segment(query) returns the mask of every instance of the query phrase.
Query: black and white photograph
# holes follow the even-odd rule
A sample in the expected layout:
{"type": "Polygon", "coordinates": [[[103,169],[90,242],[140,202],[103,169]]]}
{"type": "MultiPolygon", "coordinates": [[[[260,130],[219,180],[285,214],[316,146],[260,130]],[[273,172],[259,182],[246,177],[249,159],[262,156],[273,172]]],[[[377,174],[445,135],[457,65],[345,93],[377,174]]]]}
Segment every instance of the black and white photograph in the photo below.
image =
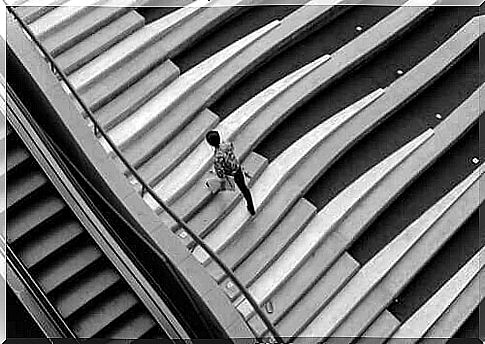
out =
{"type": "Polygon", "coordinates": [[[485,343],[485,236],[479,220],[484,214],[485,144],[479,132],[485,127],[485,4],[480,0],[2,0],[0,15],[0,96],[1,236],[0,341],[9,344],[86,343],[383,344],[478,344],[485,343]]]}

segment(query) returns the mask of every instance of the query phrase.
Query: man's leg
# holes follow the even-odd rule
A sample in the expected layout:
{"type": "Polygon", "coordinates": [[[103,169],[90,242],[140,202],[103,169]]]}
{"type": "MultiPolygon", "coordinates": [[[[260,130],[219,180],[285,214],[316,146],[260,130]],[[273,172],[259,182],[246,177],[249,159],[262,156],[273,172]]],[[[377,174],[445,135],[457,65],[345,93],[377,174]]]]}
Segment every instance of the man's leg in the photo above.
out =
{"type": "Polygon", "coordinates": [[[244,197],[246,201],[248,210],[253,216],[255,213],[254,207],[251,194],[250,191],[246,185],[243,174],[241,169],[240,169],[235,173],[234,178],[234,180],[244,197]]]}

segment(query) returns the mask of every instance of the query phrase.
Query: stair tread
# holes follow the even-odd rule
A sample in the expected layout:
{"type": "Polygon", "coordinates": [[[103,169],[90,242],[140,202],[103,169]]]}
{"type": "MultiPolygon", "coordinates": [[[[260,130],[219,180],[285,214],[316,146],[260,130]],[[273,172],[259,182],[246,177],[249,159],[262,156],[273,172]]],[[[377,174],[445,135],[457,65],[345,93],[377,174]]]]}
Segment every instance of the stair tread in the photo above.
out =
{"type": "Polygon", "coordinates": [[[19,247],[17,251],[19,256],[27,268],[31,268],[76,238],[83,233],[83,229],[76,221],[60,221],[48,227],[33,238],[29,240],[19,247]]]}
{"type": "Polygon", "coordinates": [[[16,11],[20,18],[27,24],[29,24],[43,15],[54,9],[61,4],[68,0],[51,0],[47,2],[43,1],[43,6],[38,6],[39,1],[32,0],[28,0],[20,7],[16,8],[16,11]]]}
{"type": "MultiPolygon", "coordinates": [[[[208,233],[217,223],[223,219],[226,214],[230,212],[233,207],[237,204],[238,200],[242,199],[243,197],[236,185],[236,192],[230,192],[220,193],[214,196],[209,203],[208,203],[191,218],[189,222],[192,228],[198,228],[200,231],[199,235],[205,237],[208,233]]],[[[250,159],[246,160],[244,167],[247,173],[252,177],[246,180],[249,188],[253,185],[260,176],[268,164],[267,159],[256,153],[252,153],[250,159]]]]}
{"type": "Polygon", "coordinates": [[[78,336],[82,338],[91,338],[110,325],[126,312],[136,305],[138,301],[130,291],[126,290],[122,290],[115,294],[111,294],[98,302],[90,309],[73,321],[73,329],[78,336]]]}
{"type": "Polygon", "coordinates": [[[178,69],[170,60],[164,61],[165,55],[158,44],[154,44],[141,52],[125,63],[110,72],[101,79],[90,85],[82,94],[83,98],[91,109],[94,111],[104,105],[118,95],[128,87],[137,81],[157,65],[162,63],[167,64],[167,66],[172,72],[167,74],[165,80],[160,80],[164,85],[168,85],[175,75],[178,75],[178,69]]]}
{"type": "Polygon", "coordinates": [[[119,42],[144,25],[144,18],[135,11],[130,11],[107,25],[67,50],[56,57],[56,61],[66,74],[70,74],[115,44],[119,42]]]}
{"type": "Polygon", "coordinates": [[[400,325],[399,320],[390,312],[386,308],[380,315],[366,330],[362,335],[357,341],[356,344],[380,344],[385,343],[387,339],[400,325]]]}
{"type": "Polygon", "coordinates": [[[7,209],[17,204],[26,198],[30,195],[39,190],[43,186],[48,184],[48,180],[42,172],[38,171],[32,171],[31,173],[23,174],[22,176],[15,178],[11,177],[9,182],[7,185],[7,209]]]}
{"type": "Polygon", "coordinates": [[[29,152],[23,147],[17,144],[18,143],[13,143],[11,144],[15,147],[11,148],[9,146],[7,153],[7,157],[6,161],[7,165],[7,171],[8,173],[15,170],[17,168],[29,160],[30,156],[29,152]]]}
{"type": "Polygon", "coordinates": [[[156,324],[152,317],[146,311],[142,310],[136,310],[136,312],[128,317],[121,323],[115,328],[104,334],[104,338],[119,339],[138,339],[142,337],[147,333],[156,327],[156,324]]]}
{"type": "Polygon", "coordinates": [[[37,226],[59,213],[59,212],[65,208],[64,202],[58,197],[49,194],[48,196],[35,203],[31,206],[23,208],[13,214],[11,212],[7,220],[7,238],[9,243],[13,243],[23,237],[37,226]]]}
{"type": "Polygon", "coordinates": [[[182,130],[179,134],[138,169],[139,173],[146,182],[153,186],[168,173],[172,170],[172,168],[188,155],[192,149],[198,145],[203,139],[208,131],[215,127],[219,120],[218,116],[208,110],[202,112],[182,130]]]}
{"type": "MultiPolygon", "coordinates": [[[[284,337],[290,337],[298,335],[308,321],[314,315],[335,295],[336,295],[342,286],[353,276],[360,266],[358,262],[353,259],[348,253],[344,253],[327,272],[318,281],[310,290],[306,292],[303,296],[292,308],[282,320],[278,323],[278,329],[284,337]]],[[[315,271],[314,274],[318,275],[320,271],[315,271]]]]}
{"type": "Polygon", "coordinates": [[[103,128],[110,129],[138,108],[157,92],[165,86],[169,82],[178,75],[178,68],[172,63],[163,63],[151,71],[145,76],[127,89],[111,101],[96,111],[95,115],[103,128]]]}
{"type": "Polygon", "coordinates": [[[61,6],[55,8],[34,21],[29,25],[31,30],[36,37],[41,40],[48,35],[66,26],[70,22],[75,19],[94,9],[93,4],[101,2],[98,0],[86,0],[82,6],[76,6],[76,0],[69,0],[61,6]]]}
{"type": "Polygon", "coordinates": [[[120,280],[120,277],[115,270],[108,266],[105,266],[92,271],[73,283],[70,287],[63,290],[55,297],[55,304],[61,315],[65,318],[69,317],[88,303],[112,286],[120,280]]]}
{"type": "MultiPolygon", "coordinates": [[[[214,178],[213,174],[207,173],[201,177],[197,183],[193,184],[191,188],[178,199],[174,203],[170,204],[171,209],[177,214],[183,218],[188,218],[190,217],[214,197],[210,192],[205,185],[205,181],[209,178],[214,178]]],[[[251,153],[241,164],[250,172],[248,168],[253,165],[253,161],[259,160],[261,158],[255,153],[251,153]]],[[[173,230],[177,228],[177,226],[172,218],[164,212],[159,215],[167,225],[173,230]]],[[[146,199],[147,203],[148,199],[146,199]]]]}
{"type": "MultiPolygon", "coordinates": [[[[287,310],[301,297],[301,293],[308,289],[317,281],[319,277],[316,273],[316,270],[322,274],[333,265],[333,262],[337,260],[339,251],[343,245],[338,237],[331,235],[326,241],[326,245],[322,245],[312,254],[310,258],[303,263],[298,270],[284,282],[275,287],[273,292],[270,297],[273,303],[279,306],[272,314],[267,314],[271,321],[277,320],[287,310]],[[337,253],[333,252],[334,248],[337,253]]],[[[243,310],[243,314],[252,316],[250,312],[246,309],[246,305],[239,304],[238,309],[243,310]]],[[[254,325],[255,317],[251,317],[250,323],[254,325]]],[[[263,327],[262,331],[266,330],[263,327]]]]}
{"type": "Polygon", "coordinates": [[[48,36],[42,43],[45,48],[54,56],[72,46],[98,29],[107,25],[111,21],[130,9],[123,7],[97,7],[90,12],[89,15],[83,16],[75,20],[70,22],[69,26],[63,28],[48,36]]]}
{"type": "Polygon", "coordinates": [[[67,252],[53,261],[47,266],[45,266],[36,273],[39,283],[47,294],[52,291],[71,278],[76,275],[84,269],[102,256],[102,254],[96,246],[89,243],[83,243],[82,246],[76,247],[69,252],[67,252]]]}
{"type": "MultiPolygon", "coordinates": [[[[242,283],[247,285],[259,276],[267,266],[269,266],[283,251],[293,239],[306,225],[315,214],[317,208],[305,199],[300,199],[272,232],[261,244],[256,250],[254,250],[248,258],[244,260],[242,264],[236,268],[235,273],[242,283]]],[[[232,297],[236,296],[231,288],[227,291],[232,297]]]]}

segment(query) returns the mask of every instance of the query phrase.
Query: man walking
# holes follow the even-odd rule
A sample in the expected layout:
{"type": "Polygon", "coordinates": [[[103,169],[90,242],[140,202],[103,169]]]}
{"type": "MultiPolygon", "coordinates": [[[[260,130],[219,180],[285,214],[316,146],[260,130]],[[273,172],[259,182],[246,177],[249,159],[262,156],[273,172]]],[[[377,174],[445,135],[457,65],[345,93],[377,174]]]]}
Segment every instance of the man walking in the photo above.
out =
{"type": "Polygon", "coordinates": [[[209,145],[215,148],[214,149],[213,163],[215,172],[218,178],[224,178],[227,176],[233,176],[236,184],[245,198],[247,204],[247,208],[251,215],[255,215],[255,211],[250,191],[246,185],[241,166],[234,152],[233,144],[228,142],[221,142],[220,136],[217,131],[209,131],[206,135],[206,139],[209,145]]]}

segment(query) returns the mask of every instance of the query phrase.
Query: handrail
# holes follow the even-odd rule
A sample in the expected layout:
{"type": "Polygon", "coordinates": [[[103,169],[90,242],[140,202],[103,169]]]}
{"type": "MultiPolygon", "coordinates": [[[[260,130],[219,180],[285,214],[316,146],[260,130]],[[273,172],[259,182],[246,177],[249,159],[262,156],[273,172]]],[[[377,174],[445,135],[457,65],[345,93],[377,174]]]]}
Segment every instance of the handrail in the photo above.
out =
{"type": "MultiPolygon", "coordinates": [[[[93,239],[111,260],[114,256],[124,261],[122,255],[126,253],[126,246],[117,233],[91,203],[87,208],[83,202],[87,204],[90,200],[83,195],[84,189],[79,186],[66,169],[64,162],[57,154],[59,147],[52,147],[53,141],[39,126],[11,88],[7,85],[9,96],[9,117],[14,118],[24,130],[31,143],[21,137],[31,154],[38,160],[35,151],[30,149],[34,147],[46,162],[46,168],[42,170],[50,177],[56,167],[56,163],[63,173],[56,173],[55,178],[59,180],[53,182],[61,198],[68,203],[74,202],[79,207],[70,207],[78,220],[91,236],[93,230],[102,231],[104,226],[108,231],[108,235],[115,237],[114,245],[109,238],[102,235],[103,241],[99,241],[99,237],[93,239]],[[81,196],[82,201],[71,192],[70,188],[67,183],[71,183],[81,196]],[[46,148],[48,152],[44,152],[37,142],[39,138],[42,146],[46,148]],[[108,245],[112,252],[104,250],[108,245]],[[58,181],[62,184],[63,188],[59,188],[58,181]],[[121,250],[116,245],[124,246],[121,250]],[[28,132],[31,128],[35,133],[28,132]],[[67,192],[69,196],[65,197],[67,192]],[[55,159],[54,163],[51,158],[55,159]],[[30,126],[30,129],[25,126],[30,126]]],[[[152,305],[144,303],[149,311],[155,306],[159,311],[153,315],[164,331],[173,339],[177,336],[187,339],[188,335],[183,327],[179,325],[179,321],[165,305],[164,299],[160,299],[160,293],[152,293],[143,285],[137,273],[125,264],[125,271],[118,269],[121,274],[136,293],[144,299],[143,294],[138,294],[140,288],[150,298],[152,305]],[[141,285],[139,289],[133,286],[127,279],[126,269],[130,270],[131,276],[141,285]]],[[[136,258],[130,257],[132,263],[140,270],[144,267],[137,265],[136,258]]],[[[144,274],[144,278],[150,275],[144,274]]]]}
{"type": "Polygon", "coordinates": [[[26,268],[12,250],[8,244],[6,244],[6,261],[16,273],[18,277],[25,281],[23,284],[27,287],[39,306],[45,311],[43,312],[50,321],[50,322],[56,329],[60,333],[66,337],[74,339],[78,344],[78,337],[75,335],[54,306],[46,297],[43,293],[40,287],[34,279],[32,279],[26,268]]]}
{"type": "MultiPolygon", "coordinates": [[[[69,89],[72,94],[87,114],[93,125],[95,135],[101,134],[113,151],[142,187],[142,195],[146,192],[154,199],[169,216],[173,218],[177,224],[183,228],[190,236],[222,269],[231,280],[239,289],[261,319],[271,334],[278,343],[285,343],[276,329],[261,309],[254,298],[243,284],[239,280],[232,271],[219,257],[188,225],[188,224],[174,213],[142,178],[133,167],[126,159],[118,148],[97,121],[92,112],[77,92],[65,74],[48,51],[47,51],[28,26],[17,14],[11,6],[7,6],[9,11],[19,23],[24,30],[41,51],[50,64],[53,72],[58,74],[69,89]]],[[[155,251],[159,251],[159,247],[150,243],[149,244],[155,251]]]]}

